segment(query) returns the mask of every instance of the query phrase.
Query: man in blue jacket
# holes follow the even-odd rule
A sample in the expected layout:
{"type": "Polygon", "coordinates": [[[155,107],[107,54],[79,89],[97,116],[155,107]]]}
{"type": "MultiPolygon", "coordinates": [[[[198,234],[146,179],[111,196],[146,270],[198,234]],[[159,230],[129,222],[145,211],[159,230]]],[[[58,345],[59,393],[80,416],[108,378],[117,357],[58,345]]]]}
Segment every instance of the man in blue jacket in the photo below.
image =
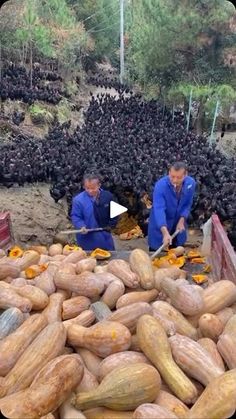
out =
{"type": "Polygon", "coordinates": [[[163,243],[167,246],[172,244],[171,236],[177,229],[181,231],[176,237],[173,244],[176,246],[180,245],[184,245],[187,239],[187,219],[190,213],[193,201],[196,185],[195,179],[187,175],[187,168],[184,162],[176,162],[169,168],[169,175],[161,178],[155,185],[153,197],[153,204],[150,216],[148,230],[148,236],[149,250],[152,251],[157,250],[163,243]]]}
{"type": "Polygon", "coordinates": [[[77,195],[73,198],[71,216],[72,223],[76,229],[82,229],[82,233],[76,234],[77,242],[84,250],[91,251],[97,248],[101,248],[105,250],[115,250],[113,239],[111,233],[107,231],[93,232],[86,232],[87,229],[111,227],[115,227],[119,217],[110,218],[110,202],[115,200],[113,196],[109,191],[102,190],[101,185],[101,181],[99,175],[95,174],[84,175],[83,184],[85,190],[77,195]]]}

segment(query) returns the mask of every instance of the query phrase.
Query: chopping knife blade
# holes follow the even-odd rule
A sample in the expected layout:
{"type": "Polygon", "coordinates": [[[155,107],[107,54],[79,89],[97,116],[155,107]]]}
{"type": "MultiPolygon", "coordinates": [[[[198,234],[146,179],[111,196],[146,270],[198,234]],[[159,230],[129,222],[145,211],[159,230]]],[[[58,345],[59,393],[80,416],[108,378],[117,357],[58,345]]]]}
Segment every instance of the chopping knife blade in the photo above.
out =
{"type": "MultiPolygon", "coordinates": [[[[162,244],[151,257],[151,260],[153,260],[156,256],[162,252],[162,250],[167,246],[164,244],[162,244]]],[[[179,234],[180,230],[176,230],[172,236],[171,235],[172,240],[179,234]]]]}

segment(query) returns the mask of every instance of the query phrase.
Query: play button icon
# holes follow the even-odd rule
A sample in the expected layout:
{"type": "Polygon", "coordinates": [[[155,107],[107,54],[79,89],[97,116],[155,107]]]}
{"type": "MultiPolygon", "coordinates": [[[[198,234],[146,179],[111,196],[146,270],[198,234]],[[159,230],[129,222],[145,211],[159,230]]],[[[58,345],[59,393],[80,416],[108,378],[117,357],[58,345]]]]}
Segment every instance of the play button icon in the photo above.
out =
{"type": "Polygon", "coordinates": [[[112,218],[116,217],[120,215],[128,210],[127,208],[113,201],[111,201],[110,204],[110,218],[112,218]]]}

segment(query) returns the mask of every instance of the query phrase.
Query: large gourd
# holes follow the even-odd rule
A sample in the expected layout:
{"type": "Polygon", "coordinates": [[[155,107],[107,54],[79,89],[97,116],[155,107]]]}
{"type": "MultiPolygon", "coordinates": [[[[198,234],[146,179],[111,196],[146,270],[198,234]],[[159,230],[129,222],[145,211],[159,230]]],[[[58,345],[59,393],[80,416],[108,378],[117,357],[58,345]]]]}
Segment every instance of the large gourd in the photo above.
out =
{"type": "Polygon", "coordinates": [[[153,290],[141,291],[136,291],[127,293],[119,298],[116,304],[116,309],[135,303],[140,302],[144,302],[149,303],[157,298],[159,292],[155,289],[151,289],[153,290]]]}
{"type": "Polygon", "coordinates": [[[104,321],[94,325],[89,328],[77,325],[73,325],[68,328],[67,333],[67,338],[69,345],[77,347],[83,347],[88,349],[92,351],[97,355],[104,358],[110,354],[122,351],[129,349],[131,342],[131,335],[128,329],[120,323],[111,321],[104,321]]]}
{"type": "Polygon", "coordinates": [[[163,379],[177,397],[185,403],[188,404],[195,402],[197,395],[197,390],[188,378],[176,364],[173,359],[169,342],[165,332],[158,320],[149,315],[144,315],[138,320],[137,329],[137,334],[140,346],[145,355],[147,356],[156,367],[160,373],[163,379]]]}
{"type": "Polygon", "coordinates": [[[66,298],[66,291],[60,290],[57,291],[57,292],[50,295],[49,298],[49,302],[47,306],[43,312],[47,319],[48,323],[52,323],[60,321],[62,321],[62,308],[63,302],[66,298]]]}
{"type": "Polygon", "coordinates": [[[225,368],[224,363],[220,354],[217,348],[217,346],[215,342],[209,338],[200,338],[198,341],[198,342],[208,353],[221,370],[225,370],[225,368]]]}
{"type": "Polygon", "coordinates": [[[91,301],[87,297],[81,296],[77,296],[79,297],[74,297],[63,302],[62,311],[62,319],[65,320],[71,319],[77,316],[85,310],[86,310],[90,307],[91,301]]]}
{"type": "Polygon", "coordinates": [[[188,414],[188,419],[213,419],[230,418],[234,414],[236,407],[235,397],[236,391],[236,369],[233,369],[214,379],[210,383],[203,392],[197,401],[190,410],[188,414]]]}
{"type": "Polygon", "coordinates": [[[161,389],[154,403],[155,403],[162,407],[166,408],[170,411],[174,413],[175,415],[181,419],[182,419],[187,416],[189,409],[187,406],[173,395],[168,392],[161,389]]]}
{"type": "Polygon", "coordinates": [[[127,327],[128,327],[131,332],[131,333],[135,332],[138,319],[144,314],[151,314],[152,310],[151,306],[147,303],[143,302],[139,302],[139,303],[130,304],[130,305],[123,307],[120,308],[113,312],[108,318],[108,320],[117,322],[121,323],[127,327]]]}
{"type": "Polygon", "coordinates": [[[62,289],[69,290],[75,293],[79,296],[85,296],[89,298],[97,297],[103,292],[104,288],[104,284],[94,273],[88,272],[84,272],[78,275],[65,274],[62,270],[59,270],[56,275],[54,280],[57,287],[62,289]]]}
{"type": "Polygon", "coordinates": [[[177,419],[177,416],[172,412],[166,408],[161,406],[159,406],[156,404],[147,403],[139,406],[135,411],[132,419],[177,419]]]}
{"type": "Polygon", "coordinates": [[[173,357],[175,361],[184,372],[189,376],[195,379],[201,383],[206,386],[212,379],[224,373],[224,369],[219,368],[217,364],[214,361],[209,355],[207,351],[200,345],[196,342],[187,337],[176,334],[176,335],[169,338],[170,343],[173,357]]]}
{"type": "Polygon", "coordinates": [[[100,363],[98,372],[99,376],[99,381],[102,381],[106,375],[110,373],[113,369],[120,367],[127,366],[132,364],[141,363],[150,363],[149,361],[144,354],[138,352],[132,351],[124,351],[122,352],[113,354],[107,357],[100,363]]]}
{"type": "Polygon", "coordinates": [[[132,272],[128,263],[125,261],[121,259],[115,259],[117,260],[113,260],[108,263],[108,272],[111,273],[122,280],[125,286],[126,286],[130,288],[137,288],[139,285],[139,279],[136,273],[132,272]]]}
{"type": "Polygon", "coordinates": [[[20,310],[25,313],[30,312],[32,308],[32,304],[30,300],[21,296],[17,293],[10,287],[6,286],[10,284],[6,284],[8,283],[2,284],[0,282],[0,309],[6,309],[14,307],[18,308],[20,310]]]}
{"type": "Polygon", "coordinates": [[[190,337],[192,339],[196,340],[197,338],[197,332],[196,328],[192,326],[182,314],[168,303],[164,301],[157,301],[153,303],[152,302],[152,307],[163,316],[168,320],[174,323],[177,333],[190,337]]]}
{"type": "Polygon", "coordinates": [[[34,314],[24,321],[24,323],[16,330],[8,336],[0,341],[0,354],[1,352],[0,361],[0,376],[4,376],[8,374],[19,358],[26,349],[47,324],[46,318],[41,314],[34,314]]]}
{"type": "Polygon", "coordinates": [[[153,367],[149,365],[141,363],[115,369],[107,375],[96,389],[86,393],[80,393],[74,398],[74,403],[77,408],[83,410],[95,407],[107,407],[116,410],[133,410],[143,403],[153,402],[157,396],[160,390],[161,382],[160,376],[157,370],[153,367]]]}
{"type": "Polygon", "coordinates": [[[149,290],[154,288],[154,274],[152,264],[150,259],[147,253],[140,249],[136,249],[131,252],[129,259],[129,261],[132,271],[134,272],[138,275],[140,282],[141,286],[145,289],[149,290]]]}
{"type": "Polygon", "coordinates": [[[101,300],[103,302],[111,309],[113,309],[116,305],[117,302],[124,293],[125,292],[125,288],[124,284],[120,279],[116,279],[109,284],[102,297],[101,300]]]}
{"type": "Polygon", "coordinates": [[[217,342],[218,339],[222,332],[224,327],[223,324],[219,318],[215,315],[210,313],[206,313],[201,316],[198,323],[199,325],[200,330],[203,337],[207,337],[217,342]]]}
{"type": "Polygon", "coordinates": [[[172,305],[183,314],[191,316],[197,315],[201,313],[204,307],[204,303],[201,291],[196,286],[190,285],[187,281],[183,282],[184,280],[180,283],[169,278],[167,278],[163,280],[162,279],[161,284],[162,290],[166,293],[171,300],[172,305]]]}
{"type": "Polygon", "coordinates": [[[214,283],[208,287],[203,291],[204,305],[204,313],[210,313],[214,314],[223,309],[230,306],[236,302],[236,285],[232,282],[228,280],[222,280],[214,283]]]}
{"type": "Polygon", "coordinates": [[[48,325],[34,340],[21,355],[14,366],[10,371],[7,376],[0,381],[0,398],[27,388],[32,382],[36,374],[51,360],[61,353],[65,344],[66,338],[66,332],[63,324],[58,322],[48,325]]]}
{"type": "Polygon", "coordinates": [[[64,402],[79,383],[83,376],[83,365],[80,360],[76,355],[65,355],[55,358],[44,366],[34,380],[30,387],[25,390],[6,397],[1,400],[0,405],[1,411],[9,418],[39,418],[42,416],[54,411],[64,402]]]}

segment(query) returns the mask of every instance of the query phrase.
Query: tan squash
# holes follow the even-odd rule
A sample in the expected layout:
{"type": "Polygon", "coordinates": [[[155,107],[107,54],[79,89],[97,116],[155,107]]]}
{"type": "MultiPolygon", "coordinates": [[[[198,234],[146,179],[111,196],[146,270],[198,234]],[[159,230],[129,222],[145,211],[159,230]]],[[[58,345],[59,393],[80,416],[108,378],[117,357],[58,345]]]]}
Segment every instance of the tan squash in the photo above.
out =
{"type": "MultiPolygon", "coordinates": [[[[90,372],[84,364],[84,372],[83,377],[81,381],[75,390],[75,393],[84,392],[92,390],[98,387],[99,383],[95,375],[90,372]]],[[[82,357],[80,357],[82,362],[82,357]]]]}
{"type": "Polygon", "coordinates": [[[153,290],[142,291],[138,291],[130,292],[126,294],[121,296],[118,300],[116,304],[116,309],[135,303],[142,302],[146,302],[148,303],[156,299],[158,295],[158,291],[155,289],[151,289],[153,290]]]}
{"type": "Polygon", "coordinates": [[[236,314],[234,314],[228,321],[225,326],[223,330],[223,334],[228,334],[232,336],[236,336],[236,314]]]}
{"type": "Polygon", "coordinates": [[[222,332],[224,327],[222,322],[221,321],[216,315],[207,313],[201,316],[199,320],[199,327],[203,337],[207,337],[215,341],[217,341],[222,332]]]}
{"type": "Polygon", "coordinates": [[[167,409],[174,414],[179,418],[182,419],[186,417],[189,411],[189,409],[182,401],[178,399],[173,395],[168,392],[161,389],[154,403],[158,405],[167,409]]]}
{"type": "MultiPolygon", "coordinates": [[[[16,278],[11,281],[11,285],[18,287],[20,286],[24,286],[29,284],[27,280],[23,278],[19,277],[21,278],[16,278]]],[[[32,285],[31,281],[30,280],[30,285],[32,285]]]]}
{"type": "Polygon", "coordinates": [[[109,284],[102,297],[101,300],[104,303],[111,309],[113,309],[116,305],[117,302],[124,293],[125,292],[125,288],[124,283],[119,279],[117,279],[115,280],[109,284]]]}
{"type": "Polygon", "coordinates": [[[20,296],[26,298],[30,300],[32,304],[32,310],[36,311],[38,310],[42,310],[48,305],[49,299],[47,294],[43,291],[37,287],[30,285],[24,285],[26,286],[16,287],[12,286],[13,291],[14,291],[20,296]]]}
{"type": "Polygon", "coordinates": [[[49,298],[49,302],[43,313],[46,317],[49,324],[51,323],[58,322],[62,321],[62,311],[63,303],[67,296],[66,297],[65,291],[61,290],[62,291],[59,290],[55,293],[51,294],[49,298]]]}
{"type": "Polygon", "coordinates": [[[15,265],[15,266],[19,267],[20,270],[23,271],[32,265],[37,265],[39,262],[40,258],[40,254],[37,252],[33,250],[27,250],[29,251],[25,251],[22,257],[14,261],[15,265]]]}
{"type": "Polygon", "coordinates": [[[63,259],[62,266],[66,266],[68,263],[72,263],[76,264],[80,261],[87,258],[86,252],[81,249],[71,252],[64,260],[63,259]]]}
{"type": "Polygon", "coordinates": [[[197,332],[196,328],[191,325],[182,314],[168,303],[163,301],[157,301],[153,303],[152,304],[153,309],[159,313],[165,318],[171,322],[173,322],[177,333],[190,337],[192,339],[196,340],[197,338],[197,332]]]}
{"type": "Polygon", "coordinates": [[[71,405],[71,397],[63,403],[62,404],[59,409],[59,411],[60,419],[87,419],[85,415],[80,411],[75,408],[75,407],[71,405]]]}
{"type": "Polygon", "coordinates": [[[36,374],[51,360],[61,353],[65,344],[66,338],[66,333],[65,329],[61,323],[54,323],[45,327],[21,355],[14,366],[10,371],[5,378],[0,381],[0,398],[27,388],[32,382],[36,374]]]}
{"type": "Polygon", "coordinates": [[[130,288],[137,288],[139,285],[139,279],[136,273],[132,272],[130,268],[130,266],[126,261],[119,259],[115,259],[117,260],[113,260],[108,263],[108,272],[109,272],[116,276],[123,281],[124,285],[130,288]]]}
{"type": "Polygon", "coordinates": [[[158,371],[150,365],[140,363],[115,369],[107,375],[96,389],[86,393],[80,393],[74,398],[74,403],[77,408],[83,410],[101,406],[116,410],[132,410],[139,406],[140,404],[154,401],[160,391],[161,381],[158,371]]]}
{"type": "Polygon", "coordinates": [[[175,414],[166,408],[158,405],[156,404],[146,403],[141,405],[135,410],[133,415],[133,419],[176,419],[177,417],[175,414]]]}
{"type": "Polygon", "coordinates": [[[236,349],[235,351],[236,345],[236,334],[232,335],[225,333],[223,333],[220,337],[217,343],[217,348],[219,352],[229,369],[233,369],[236,368],[236,349]]]}
{"type": "Polygon", "coordinates": [[[57,244],[53,244],[49,247],[48,252],[48,254],[51,256],[61,255],[63,250],[62,244],[60,243],[55,243],[57,244]]]}
{"type": "Polygon", "coordinates": [[[132,271],[136,273],[139,279],[139,281],[141,285],[144,289],[153,289],[154,287],[154,274],[152,265],[151,260],[146,252],[141,249],[136,249],[131,252],[129,259],[130,266],[132,271]]]}
{"type": "Polygon", "coordinates": [[[84,272],[79,275],[74,275],[66,274],[59,269],[56,275],[54,280],[57,287],[74,292],[79,296],[84,296],[90,298],[97,296],[97,297],[103,292],[104,288],[104,283],[94,274],[90,272],[84,272]]]}
{"type": "Polygon", "coordinates": [[[147,359],[145,355],[139,352],[129,351],[123,351],[125,352],[116,353],[111,355],[107,357],[100,363],[99,368],[99,381],[101,382],[107,374],[108,374],[116,368],[130,365],[138,363],[145,363],[150,364],[149,360],[147,359]]]}
{"type": "Polygon", "coordinates": [[[177,267],[172,266],[169,268],[158,269],[154,270],[154,284],[156,289],[160,291],[161,291],[161,280],[167,278],[176,279],[181,278],[185,278],[186,276],[186,272],[182,270],[177,267]]]}
{"type": "Polygon", "coordinates": [[[188,282],[179,284],[175,281],[169,278],[167,278],[161,281],[161,285],[162,291],[164,291],[168,296],[171,300],[172,305],[178,310],[182,313],[186,315],[192,316],[200,314],[203,310],[204,304],[202,293],[198,291],[195,286],[189,284],[188,282]]]}
{"type": "Polygon", "coordinates": [[[151,316],[149,315],[144,315],[138,320],[137,329],[137,334],[141,348],[143,352],[158,370],[164,380],[177,397],[185,403],[188,404],[194,403],[197,397],[197,389],[191,382],[178,366],[173,359],[169,342],[166,334],[159,321],[151,316]]]}
{"type": "Polygon", "coordinates": [[[236,302],[236,285],[232,282],[228,280],[222,280],[216,282],[205,289],[203,293],[204,297],[204,301],[205,305],[204,310],[205,313],[210,313],[214,314],[223,309],[230,306],[236,302]]]}
{"type": "Polygon", "coordinates": [[[101,273],[105,273],[107,272],[108,264],[104,265],[97,265],[94,270],[94,273],[98,274],[101,273]]]}
{"type": "Polygon", "coordinates": [[[62,252],[64,256],[68,256],[71,253],[78,250],[82,250],[82,248],[76,245],[72,245],[66,244],[63,248],[63,252],[62,252]]]}
{"type": "MultiPolygon", "coordinates": [[[[127,411],[121,412],[123,411],[117,411],[105,408],[95,408],[93,409],[85,410],[84,413],[86,415],[86,419],[133,419],[133,411],[127,411]]],[[[67,418],[70,419],[72,418],[67,418]]]]}
{"type": "Polygon", "coordinates": [[[26,349],[42,330],[47,325],[47,321],[45,317],[41,314],[34,314],[24,321],[22,325],[20,326],[13,332],[11,334],[0,341],[0,354],[1,352],[0,361],[0,376],[6,376],[14,366],[18,359],[26,349]]]}
{"type": "Polygon", "coordinates": [[[121,323],[129,329],[131,333],[134,333],[136,329],[138,318],[144,314],[150,314],[152,313],[152,309],[150,305],[147,303],[141,302],[139,303],[135,303],[121,308],[113,312],[107,319],[108,320],[117,322],[121,323]]]}
{"type": "Polygon", "coordinates": [[[16,307],[17,308],[23,312],[30,312],[32,308],[32,304],[30,300],[21,296],[16,292],[9,285],[11,284],[4,283],[3,285],[3,280],[0,284],[0,309],[7,309],[12,307],[16,307]],[[6,286],[8,285],[9,287],[6,286]]]}
{"type": "MultiPolygon", "coordinates": [[[[104,283],[105,289],[113,282],[117,280],[122,280],[118,278],[118,277],[109,272],[99,272],[101,273],[96,273],[97,278],[98,278],[104,283]]],[[[95,268],[95,270],[94,273],[96,270],[95,268]]]]}
{"type": "Polygon", "coordinates": [[[69,345],[76,347],[83,347],[89,349],[97,355],[104,358],[109,355],[113,353],[120,352],[129,349],[131,342],[131,336],[129,331],[126,327],[121,324],[117,322],[106,321],[102,321],[89,328],[84,328],[83,326],[75,325],[70,326],[67,331],[67,338],[69,345]]]}
{"type": "Polygon", "coordinates": [[[70,325],[77,324],[86,327],[88,327],[92,325],[92,324],[96,319],[94,312],[90,309],[84,311],[76,317],[66,321],[63,321],[63,324],[66,329],[68,329],[70,325]]]}
{"type": "Polygon", "coordinates": [[[195,379],[201,383],[205,386],[214,378],[224,373],[224,369],[219,368],[212,358],[204,348],[196,342],[187,337],[176,334],[176,335],[169,338],[169,340],[173,357],[178,366],[189,376],[195,379]]]}
{"type": "Polygon", "coordinates": [[[218,367],[224,371],[225,369],[224,363],[220,354],[217,348],[217,346],[215,342],[212,339],[208,338],[202,338],[198,340],[198,342],[208,353],[214,361],[218,366],[218,367]]]}
{"type": "Polygon", "coordinates": [[[152,316],[158,320],[164,329],[168,337],[173,335],[176,334],[176,328],[174,322],[169,320],[158,311],[154,308],[153,307],[152,316]]]}
{"type": "Polygon", "coordinates": [[[3,280],[8,277],[12,278],[16,278],[20,276],[20,268],[11,263],[10,262],[8,258],[6,258],[8,262],[3,262],[5,261],[1,260],[0,267],[0,280],[3,280]]]}
{"type": "Polygon", "coordinates": [[[31,245],[28,250],[33,250],[37,252],[42,255],[48,255],[48,250],[46,246],[38,245],[31,245]]]}
{"type": "Polygon", "coordinates": [[[0,259],[4,258],[5,256],[6,258],[6,253],[4,249],[0,249],[0,259]]]}
{"type": "Polygon", "coordinates": [[[58,267],[55,263],[51,262],[50,262],[46,271],[45,271],[35,278],[35,285],[42,290],[49,296],[54,293],[56,292],[56,287],[54,282],[54,278],[58,269],[58,267]]]}
{"type": "Polygon", "coordinates": [[[83,376],[83,365],[76,355],[64,355],[56,358],[46,364],[35,378],[30,387],[25,390],[6,397],[2,399],[0,404],[1,410],[6,416],[12,418],[16,417],[25,418],[38,418],[55,410],[64,402],[79,383],[83,376]]]}
{"type": "Polygon", "coordinates": [[[99,367],[101,363],[103,360],[103,358],[99,357],[89,350],[85,348],[76,348],[76,352],[80,355],[84,363],[84,364],[90,373],[92,373],[94,377],[98,380],[99,378],[99,367]]]}
{"type": "Polygon", "coordinates": [[[215,314],[222,323],[224,327],[228,321],[234,314],[233,309],[229,307],[227,307],[221,310],[216,313],[215,314]]]}
{"type": "Polygon", "coordinates": [[[188,415],[188,419],[205,418],[209,419],[222,418],[229,418],[234,414],[235,410],[236,379],[236,369],[229,371],[214,379],[211,382],[206,388],[200,397],[191,409],[188,415]]]}
{"type": "Polygon", "coordinates": [[[76,263],[76,273],[79,274],[83,272],[88,271],[93,272],[97,264],[97,262],[95,258],[90,257],[90,258],[85,259],[81,260],[80,261],[76,263]]]}
{"type": "Polygon", "coordinates": [[[81,313],[89,308],[91,303],[89,298],[82,296],[77,296],[79,297],[74,297],[67,300],[63,302],[62,313],[62,319],[65,320],[71,319],[76,317],[77,316],[81,313]]]}
{"type": "Polygon", "coordinates": [[[131,336],[131,342],[130,351],[142,352],[142,351],[139,344],[138,338],[136,334],[135,334],[131,336]]]}

